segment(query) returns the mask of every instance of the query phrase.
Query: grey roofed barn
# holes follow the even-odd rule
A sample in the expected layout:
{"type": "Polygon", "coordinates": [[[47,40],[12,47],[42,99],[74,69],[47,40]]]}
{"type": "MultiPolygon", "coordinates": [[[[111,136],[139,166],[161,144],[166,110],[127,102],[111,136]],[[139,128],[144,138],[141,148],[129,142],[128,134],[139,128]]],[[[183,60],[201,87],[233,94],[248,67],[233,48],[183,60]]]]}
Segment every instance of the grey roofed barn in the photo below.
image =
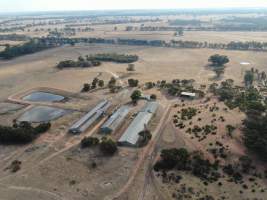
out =
{"type": "Polygon", "coordinates": [[[74,133],[80,133],[84,131],[94,122],[109,108],[111,104],[109,101],[105,100],[103,101],[102,101],[98,104],[91,110],[85,115],[71,126],[69,130],[69,132],[74,133]]]}
{"type": "Polygon", "coordinates": [[[152,113],[144,112],[139,112],[138,114],[127,129],[119,140],[118,142],[121,144],[124,144],[134,146],[137,144],[139,137],[139,133],[145,129],[145,127],[149,122],[153,115],[152,113]]]}
{"type": "Polygon", "coordinates": [[[123,144],[132,146],[136,146],[139,138],[139,133],[145,129],[145,125],[146,127],[153,116],[155,114],[158,107],[158,103],[154,102],[148,102],[140,111],[134,119],[130,125],[118,141],[119,144],[123,144]]]}
{"type": "Polygon", "coordinates": [[[142,108],[141,112],[148,112],[154,114],[156,113],[158,107],[158,103],[156,102],[147,102],[145,106],[142,108]]]}
{"type": "Polygon", "coordinates": [[[129,112],[129,107],[127,106],[122,106],[114,113],[113,113],[111,117],[102,125],[101,130],[101,131],[106,133],[110,133],[115,130],[120,126],[124,119],[127,115],[129,112]]]}

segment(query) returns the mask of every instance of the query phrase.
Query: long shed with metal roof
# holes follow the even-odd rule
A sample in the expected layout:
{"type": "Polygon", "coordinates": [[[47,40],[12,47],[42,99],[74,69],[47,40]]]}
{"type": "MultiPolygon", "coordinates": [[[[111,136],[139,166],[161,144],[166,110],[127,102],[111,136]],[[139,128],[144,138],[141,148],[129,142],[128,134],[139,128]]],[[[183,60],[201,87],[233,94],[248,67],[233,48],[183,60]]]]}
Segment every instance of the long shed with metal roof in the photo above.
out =
{"type": "Polygon", "coordinates": [[[144,130],[150,121],[153,116],[156,112],[158,108],[158,103],[154,102],[148,102],[140,111],[137,115],[124,133],[118,141],[119,144],[122,145],[133,146],[137,146],[138,144],[139,137],[139,133],[144,130]]]}
{"type": "Polygon", "coordinates": [[[127,106],[122,106],[117,110],[116,110],[108,120],[102,125],[101,130],[104,133],[110,133],[114,131],[120,126],[127,115],[128,115],[129,111],[129,107],[127,106]]]}
{"type": "Polygon", "coordinates": [[[76,134],[84,132],[87,128],[91,125],[100,117],[105,113],[110,106],[111,104],[109,101],[105,100],[103,101],[102,101],[98,104],[91,110],[85,115],[76,122],[69,128],[69,132],[76,134]]]}

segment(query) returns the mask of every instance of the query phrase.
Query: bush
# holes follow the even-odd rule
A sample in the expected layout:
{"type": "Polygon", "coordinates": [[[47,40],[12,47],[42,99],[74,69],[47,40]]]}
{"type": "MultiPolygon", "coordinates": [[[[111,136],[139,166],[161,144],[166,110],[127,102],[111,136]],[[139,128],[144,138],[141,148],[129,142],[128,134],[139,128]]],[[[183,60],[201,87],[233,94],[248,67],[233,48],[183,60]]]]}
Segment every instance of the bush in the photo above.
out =
{"type": "Polygon", "coordinates": [[[117,145],[113,140],[105,138],[103,138],[100,144],[100,149],[104,155],[106,155],[110,156],[114,154],[117,150],[117,145]]]}
{"type": "Polygon", "coordinates": [[[90,91],[91,87],[90,84],[86,83],[83,85],[82,91],[81,89],[81,92],[86,92],[90,91]]]}
{"type": "Polygon", "coordinates": [[[158,97],[154,94],[153,93],[150,97],[151,100],[156,100],[157,98],[158,97]]]}
{"type": "Polygon", "coordinates": [[[152,135],[149,130],[146,130],[142,131],[139,133],[140,139],[141,137],[140,142],[140,146],[144,146],[151,140],[152,136],[152,135]]]}
{"type": "Polygon", "coordinates": [[[95,146],[99,144],[99,139],[94,137],[84,137],[81,141],[81,147],[84,148],[95,146]]]}
{"type": "Polygon", "coordinates": [[[128,79],[128,85],[131,87],[137,87],[139,82],[138,80],[132,79],[128,79]]]}
{"type": "Polygon", "coordinates": [[[140,99],[141,95],[142,95],[140,90],[137,90],[133,91],[133,93],[131,95],[132,102],[135,103],[140,99]]]}

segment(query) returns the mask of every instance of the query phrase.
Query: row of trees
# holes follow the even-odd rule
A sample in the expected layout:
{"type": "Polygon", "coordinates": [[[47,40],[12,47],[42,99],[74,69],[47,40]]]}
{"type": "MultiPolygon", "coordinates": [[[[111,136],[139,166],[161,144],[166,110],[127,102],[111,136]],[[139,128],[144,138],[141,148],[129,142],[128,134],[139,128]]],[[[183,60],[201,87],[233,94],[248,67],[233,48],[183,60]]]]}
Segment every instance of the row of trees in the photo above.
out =
{"type": "Polygon", "coordinates": [[[132,63],[138,61],[138,56],[136,55],[119,54],[113,53],[107,53],[105,54],[99,54],[91,55],[87,57],[87,60],[94,60],[106,62],[110,62],[123,63],[132,63]]]}
{"type": "Polygon", "coordinates": [[[27,42],[22,45],[13,46],[11,47],[10,45],[6,45],[6,47],[4,51],[0,52],[0,58],[9,59],[20,56],[33,53],[57,46],[57,44],[53,43],[51,43],[45,39],[33,39],[28,42],[27,42]]]}
{"type": "MultiPolygon", "coordinates": [[[[19,56],[36,52],[49,48],[55,47],[66,44],[74,45],[78,43],[86,43],[107,44],[130,45],[154,46],[161,47],[186,48],[206,48],[217,49],[238,50],[267,51],[267,42],[257,42],[253,41],[247,42],[241,42],[219,43],[213,43],[193,41],[173,40],[169,42],[162,40],[148,40],[126,39],[114,39],[92,38],[75,38],[53,37],[46,37],[33,39],[31,41],[19,46],[15,46],[13,47],[7,46],[5,50],[0,53],[0,57],[7,59],[19,56]]],[[[98,54],[90,57],[94,59],[101,61],[109,61],[123,63],[130,63],[134,62],[138,60],[138,56],[134,55],[128,55],[106,54],[98,54]]]]}
{"type": "Polygon", "coordinates": [[[103,88],[105,83],[104,82],[103,80],[96,78],[93,79],[91,85],[90,83],[86,83],[84,84],[82,89],[81,92],[89,92],[89,91],[97,88],[98,87],[103,88]]]}
{"type": "Polygon", "coordinates": [[[30,39],[28,36],[20,34],[2,34],[4,35],[0,35],[0,40],[4,40],[15,41],[26,41],[30,39]]]}

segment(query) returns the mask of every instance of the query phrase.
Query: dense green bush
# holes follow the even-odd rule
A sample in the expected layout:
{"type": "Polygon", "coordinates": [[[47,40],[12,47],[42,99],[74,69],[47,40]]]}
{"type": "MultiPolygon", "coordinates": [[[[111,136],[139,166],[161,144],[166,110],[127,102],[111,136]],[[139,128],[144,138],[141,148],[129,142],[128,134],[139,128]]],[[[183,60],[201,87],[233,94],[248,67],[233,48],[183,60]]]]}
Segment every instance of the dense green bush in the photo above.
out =
{"type": "Polygon", "coordinates": [[[117,146],[116,142],[113,141],[113,140],[105,138],[103,138],[100,144],[100,149],[104,155],[108,155],[109,156],[114,154],[114,152],[115,154],[117,150],[117,146]]]}
{"type": "Polygon", "coordinates": [[[99,144],[99,139],[94,137],[84,137],[81,141],[81,147],[83,148],[95,146],[99,144]]]}
{"type": "Polygon", "coordinates": [[[137,79],[128,79],[128,85],[131,87],[137,87],[139,82],[137,79]]]}
{"type": "Polygon", "coordinates": [[[51,125],[50,123],[42,123],[35,127],[32,127],[31,124],[30,124],[26,122],[23,122],[19,124],[14,124],[13,127],[1,126],[0,127],[0,143],[3,144],[25,144],[30,142],[35,139],[38,135],[47,131],[48,131],[51,125]]]}
{"type": "Polygon", "coordinates": [[[249,115],[245,121],[244,124],[245,125],[244,132],[244,142],[248,149],[254,152],[263,160],[267,161],[267,156],[266,158],[267,152],[267,116],[261,116],[257,114],[253,115],[249,115]]]}

